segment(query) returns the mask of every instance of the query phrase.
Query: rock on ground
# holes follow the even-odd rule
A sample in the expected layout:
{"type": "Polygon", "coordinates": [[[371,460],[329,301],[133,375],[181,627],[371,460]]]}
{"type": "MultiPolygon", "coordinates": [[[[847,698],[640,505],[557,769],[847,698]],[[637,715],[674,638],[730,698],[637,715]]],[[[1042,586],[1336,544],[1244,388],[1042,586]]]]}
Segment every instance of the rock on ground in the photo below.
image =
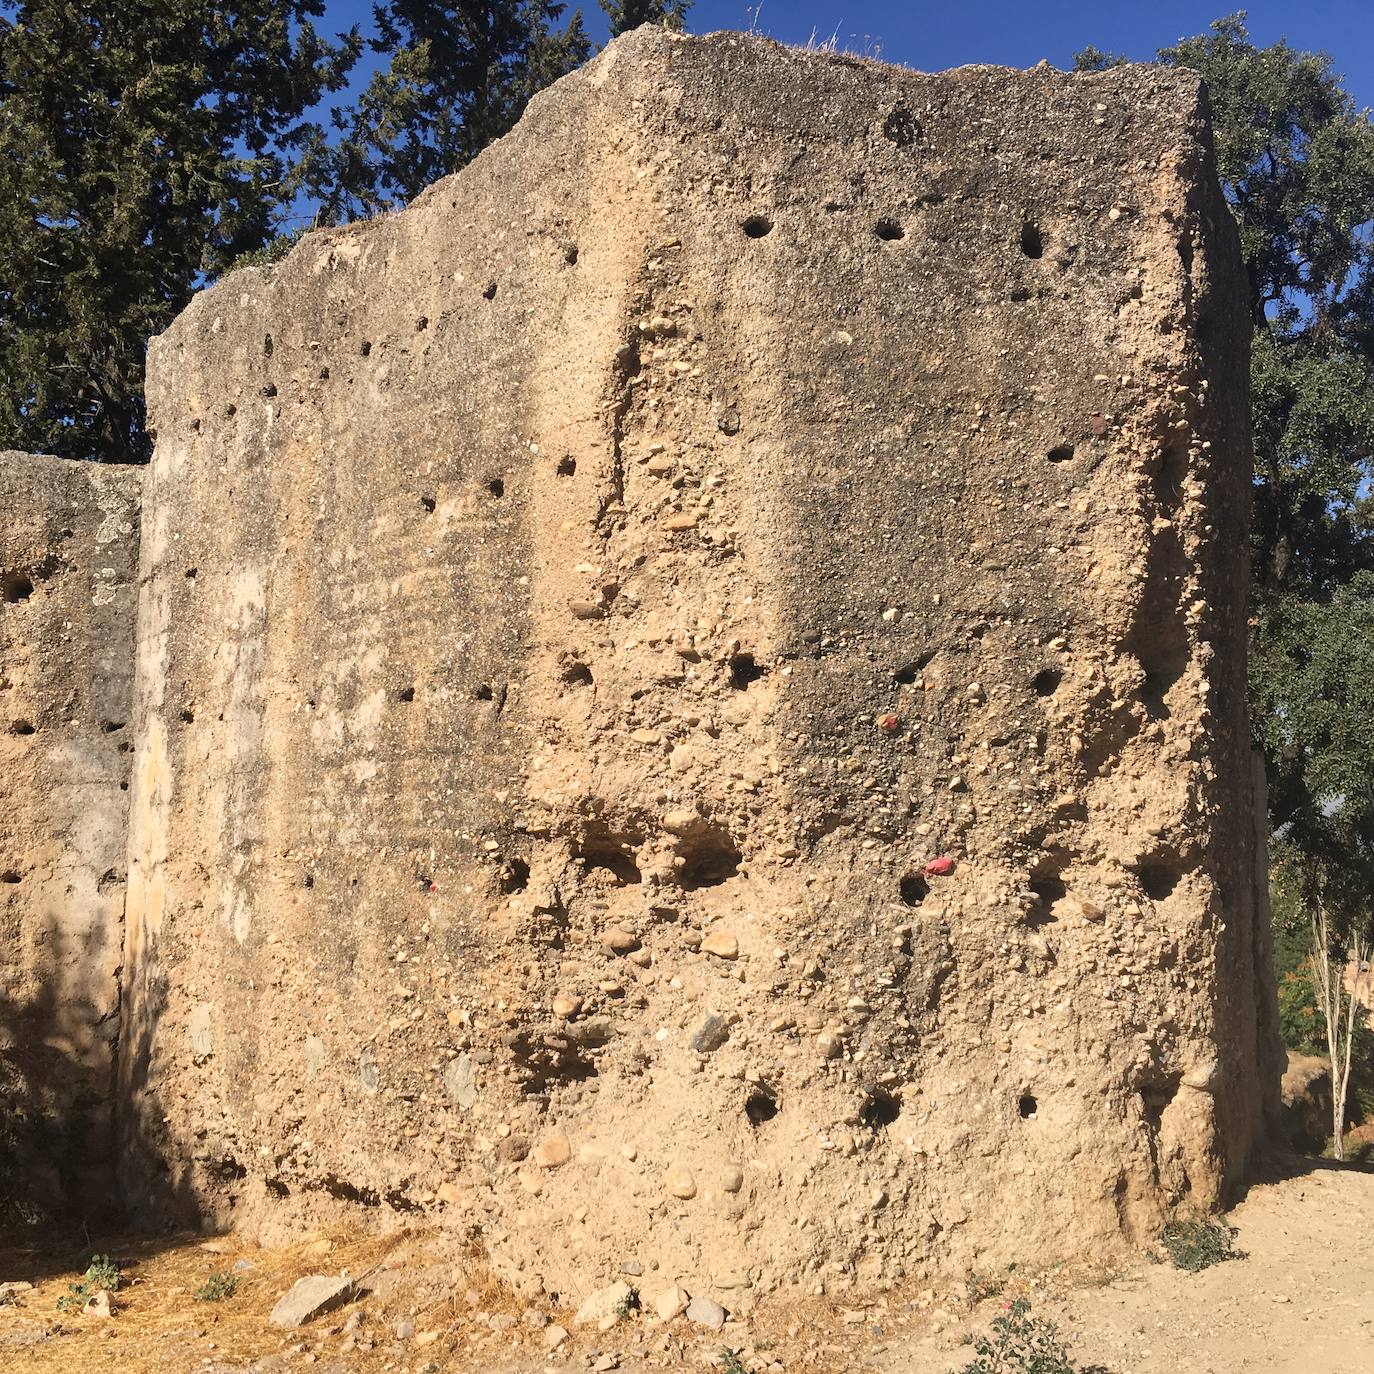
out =
{"type": "Polygon", "coordinates": [[[625,1315],[633,1292],[629,1284],[619,1280],[591,1294],[580,1304],[574,1319],[577,1326],[598,1325],[625,1315]]]}
{"type": "Polygon", "coordinates": [[[269,1319],[275,1325],[288,1328],[300,1326],[317,1316],[341,1306],[349,1300],[356,1288],[353,1278],[315,1275],[301,1278],[280,1298],[271,1311],[269,1319]]]}

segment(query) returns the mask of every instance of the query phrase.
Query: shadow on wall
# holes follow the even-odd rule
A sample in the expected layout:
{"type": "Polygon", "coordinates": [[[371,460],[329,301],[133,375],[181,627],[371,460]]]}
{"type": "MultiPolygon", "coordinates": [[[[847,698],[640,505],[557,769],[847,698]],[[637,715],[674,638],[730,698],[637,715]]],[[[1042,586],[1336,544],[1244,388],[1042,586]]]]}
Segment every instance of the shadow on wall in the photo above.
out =
{"type": "Polygon", "coordinates": [[[135,969],[125,969],[122,1003],[121,1038],[116,1067],[115,1167],[117,1188],[129,1224],[142,1231],[164,1231],[199,1226],[205,1218],[198,1199],[187,1183],[188,1171],[174,1171],[168,1158],[187,1159],[195,1147],[170,1149],[166,1136],[151,1137],[145,1127],[162,1123],[165,1115],[148,1085],[157,1020],[166,1001],[167,983],[155,960],[145,957],[135,969]],[[134,987],[131,977],[143,985],[134,987]]]}
{"type": "MultiPolygon", "coordinates": [[[[59,995],[56,978],[42,977],[35,995],[25,996],[0,988],[0,1228],[39,1224],[54,1219],[75,1202],[83,1213],[88,1193],[98,1202],[100,1188],[90,1188],[103,1156],[109,1160],[110,1081],[93,1070],[88,1056],[81,1056],[72,1038],[63,1033],[70,1010],[59,995]]],[[[56,921],[48,920],[39,938],[53,968],[60,968],[66,939],[56,921]]]]}
{"type": "MultiPolygon", "coordinates": [[[[118,1138],[115,1104],[119,1023],[118,1009],[101,1016],[85,999],[64,994],[57,972],[78,954],[54,918],[46,917],[37,938],[44,955],[35,993],[25,994],[0,986],[0,1234],[55,1227],[95,1233],[141,1221],[123,1206],[117,1182],[120,1149],[130,1146],[118,1138]]],[[[158,1223],[196,1213],[190,1196],[178,1196],[165,1176],[160,1187],[142,1190],[158,1223]]]]}

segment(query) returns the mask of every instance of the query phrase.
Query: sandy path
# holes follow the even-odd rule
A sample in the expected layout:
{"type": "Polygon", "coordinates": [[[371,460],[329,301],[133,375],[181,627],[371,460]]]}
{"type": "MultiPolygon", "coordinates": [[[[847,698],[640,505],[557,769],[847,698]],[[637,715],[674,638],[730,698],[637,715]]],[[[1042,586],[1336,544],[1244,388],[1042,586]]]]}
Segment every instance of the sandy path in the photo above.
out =
{"type": "MultiPolygon", "coordinates": [[[[1374,1367],[1374,1174],[1336,1168],[1314,1160],[1310,1171],[1279,1183],[1256,1186],[1229,1217],[1246,1258],[1191,1275],[1160,1264],[1140,1267],[1099,1288],[1089,1288],[1035,1303],[1034,1311],[1056,1321],[1079,1364],[1100,1363],[1116,1374],[1369,1374],[1374,1367]]],[[[959,1369],[971,1353],[959,1343],[968,1324],[936,1337],[917,1337],[908,1350],[890,1349],[883,1367],[897,1374],[940,1374],[959,1369]]],[[[982,1327],[997,1308],[985,1303],[972,1325],[982,1327]]]]}

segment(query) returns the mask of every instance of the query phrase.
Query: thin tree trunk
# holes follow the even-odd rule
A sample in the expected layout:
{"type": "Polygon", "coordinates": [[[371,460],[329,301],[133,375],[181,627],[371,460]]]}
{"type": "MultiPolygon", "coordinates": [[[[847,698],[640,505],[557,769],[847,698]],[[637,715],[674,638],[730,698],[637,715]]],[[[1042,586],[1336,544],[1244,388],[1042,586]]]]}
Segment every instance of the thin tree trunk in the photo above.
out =
{"type": "Polygon", "coordinates": [[[1335,1076],[1335,1065],[1333,1060],[1333,1110],[1336,1126],[1336,1159],[1344,1159],[1343,1142],[1344,1111],[1348,1095],[1354,1042],[1360,1005],[1359,995],[1361,970],[1367,951],[1357,935],[1353,943],[1353,965],[1352,986],[1347,1007],[1344,1054],[1338,1091],[1335,1076]]]}
{"type": "Polygon", "coordinates": [[[1344,1100],[1348,1076],[1348,1053],[1346,1071],[1341,1073],[1339,1049],[1341,1021],[1343,981],[1339,976],[1332,982],[1328,920],[1324,904],[1316,898],[1309,909],[1312,943],[1311,960],[1313,983],[1319,992],[1328,1045],[1333,1101],[1333,1121],[1334,1153],[1336,1160],[1344,1160],[1343,1132],[1344,1100]]]}

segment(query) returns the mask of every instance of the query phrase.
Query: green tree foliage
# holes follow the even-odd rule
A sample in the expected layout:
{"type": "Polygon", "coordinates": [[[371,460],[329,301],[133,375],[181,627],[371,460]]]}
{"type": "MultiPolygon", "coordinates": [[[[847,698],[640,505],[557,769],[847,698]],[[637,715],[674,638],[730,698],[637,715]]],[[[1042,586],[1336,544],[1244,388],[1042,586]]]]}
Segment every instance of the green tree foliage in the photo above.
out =
{"type": "Polygon", "coordinates": [[[281,209],[280,184],[304,134],[303,116],[326,92],[340,87],[358,46],[350,34],[338,46],[320,38],[311,22],[323,12],[323,0],[249,0],[212,4],[196,0],[0,0],[0,323],[0,446],[115,461],[141,461],[149,451],[141,393],[146,339],[165,328],[196,288],[242,253],[270,241],[281,209]]]}
{"type": "Polygon", "coordinates": [[[1311,934],[1301,895],[1287,879],[1287,874],[1281,865],[1276,867],[1271,884],[1271,914],[1273,930],[1273,957],[1278,996],[1279,1024],[1284,1043],[1290,1049],[1304,1054],[1317,1055],[1326,1054],[1326,1029],[1310,970],[1311,934]]]}
{"type": "MultiPolygon", "coordinates": [[[[1367,111],[1358,111],[1327,56],[1294,50],[1285,41],[1259,48],[1250,41],[1243,12],[1216,21],[1206,33],[1161,50],[1160,61],[1200,71],[1210,92],[1218,170],[1239,228],[1248,277],[1253,339],[1252,406],[1256,462],[1251,670],[1254,713],[1268,767],[1272,824],[1282,865],[1325,902],[1338,929],[1366,916],[1374,899],[1374,480],[1374,131],[1367,111]]],[[[1120,59],[1088,49],[1079,65],[1099,69],[1120,59]]]]}
{"type": "MultiPolygon", "coordinates": [[[[386,0],[373,6],[376,35],[368,44],[385,61],[353,104],[333,110],[333,132],[317,130],[293,183],[320,207],[320,219],[329,223],[399,208],[436,180],[462,168],[493,141],[512,129],[532,95],[586,61],[593,49],[578,10],[565,20],[567,5],[549,0],[502,0],[498,3],[438,3],[434,0],[386,0]]],[[[681,29],[691,0],[602,0],[613,36],[648,22],[681,29]]]]}
{"type": "MultiPolygon", "coordinates": [[[[325,0],[27,0],[0,0],[0,310],[0,446],[116,461],[142,461],[150,450],[141,392],[146,339],[164,329],[198,289],[232,266],[274,261],[295,241],[284,224],[313,206],[323,223],[397,208],[441,176],[456,171],[513,126],[532,95],[585,60],[593,50],[580,16],[554,0],[493,0],[487,3],[386,0],[374,6],[375,37],[368,41],[383,63],[352,104],[333,111],[330,132],[311,118],[325,96],[340,89],[364,45],[355,29],[331,42],[315,31],[325,0]]],[[[680,27],[690,0],[603,0],[614,34],[648,21],[680,27]]]]}
{"type": "Polygon", "coordinates": [[[685,24],[686,14],[690,6],[690,0],[601,0],[601,6],[608,16],[612,37],[650,23],[660,24],[674,30],[681,30],[685,24]]]}
{"type": "Polygon", "coordinates": [[[334,111],[332,138],[319,132],[300,169],[299,184],[319,205],[326,223],[403,206],[432,182],[463,167],[486,146],[512,129],[532,95],[585,61],[593,49],[578,12],[559,28],[566,6],[546,0],[504,0],[500,3],[440,4],[430,0],[388,0],[373,7],[377,35],[369,45],[387,60],[353,104],[334,111]]]}

